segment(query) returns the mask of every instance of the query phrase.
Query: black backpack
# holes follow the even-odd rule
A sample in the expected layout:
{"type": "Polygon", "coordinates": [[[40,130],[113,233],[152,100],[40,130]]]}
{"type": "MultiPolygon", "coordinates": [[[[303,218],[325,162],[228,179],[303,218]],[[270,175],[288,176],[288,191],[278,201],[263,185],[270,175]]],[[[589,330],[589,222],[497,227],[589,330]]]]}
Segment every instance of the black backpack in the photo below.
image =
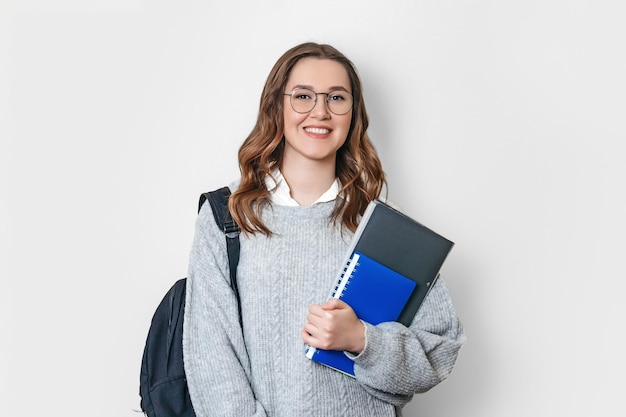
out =
{"type": "MultiPolygon", "coordinates": [[[[167,293],[157,308],[152,319],[143,354],[140,375],[140,384],[141,410],[149,417],[196,417],[192,406],[183,365],[182,338],[186,288],[186,278],[177,281],[167,293]]],[[[215,220],[226,236],[231,284],[234,290],[239,304],[239,299],[236,278],[236,271],[239,259],[239,228],[230,215],[227,205],[230,191],[226,186],[218,190],[202,194],[198,206],[198,212],[207,199],[211,205],[215,220]]]]}

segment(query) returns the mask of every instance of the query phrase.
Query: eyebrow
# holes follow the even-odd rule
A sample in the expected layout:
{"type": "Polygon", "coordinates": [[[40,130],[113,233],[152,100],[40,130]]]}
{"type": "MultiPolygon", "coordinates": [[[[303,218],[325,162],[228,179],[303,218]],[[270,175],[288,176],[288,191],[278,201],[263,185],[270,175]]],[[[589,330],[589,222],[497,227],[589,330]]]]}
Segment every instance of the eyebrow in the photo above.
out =
{"type": "MultiPolygon", "coordinates": [[[[307,85],[299,84],[294,86],[291,90],[298,89],[308,89],[314,91],[316,90],[312,87],[313,86],[307,85]]],[[[330,86],[327,91],[334,91],[341,90],[346,92],[350,92],[349,90],[342,86],[330,86]]]]}

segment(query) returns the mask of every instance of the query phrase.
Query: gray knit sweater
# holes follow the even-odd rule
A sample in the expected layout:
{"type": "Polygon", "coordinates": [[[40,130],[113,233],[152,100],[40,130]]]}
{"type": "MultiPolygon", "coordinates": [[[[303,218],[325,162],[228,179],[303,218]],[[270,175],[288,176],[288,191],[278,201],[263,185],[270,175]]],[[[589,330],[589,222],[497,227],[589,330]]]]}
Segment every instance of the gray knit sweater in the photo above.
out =
{"type": "Polygon", "coordinates": [[[352,234],[328,223],[334,201],[307,207],[270,206],[262,212],[262,219],[272,232],[272,236],[241,236],[241,257],[238,274],[243,330],[240,325],[235,297],[230,285],[224,235],[215,224],[209,203],[204,205],[197,219],[195,237],[190,257],[183,339],[184,361],[192,402],[198,417],[215,416],[260,416],[283,417],[308,416],[332,417],[396,416],[415,393],[424,392],[445,379],[451,372],[464,336],[444,283],[440,279],[431,291],[410,328],[394,322],[373,326],[366,323],[366,347],[355,359],[355,379],[312,361],[305,356],[303,342],[300,336],[309,305],[326,301],[352,234]]]}

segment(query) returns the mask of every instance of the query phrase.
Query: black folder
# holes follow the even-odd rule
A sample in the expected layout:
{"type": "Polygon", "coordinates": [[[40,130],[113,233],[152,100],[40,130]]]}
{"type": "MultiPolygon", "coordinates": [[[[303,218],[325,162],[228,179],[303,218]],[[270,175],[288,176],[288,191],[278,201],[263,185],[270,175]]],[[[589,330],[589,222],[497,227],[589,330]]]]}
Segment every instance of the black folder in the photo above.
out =
{"type": "Polygon", "coordinates": [[[407,326],[410,325],[424,299],[437,280],[440,270],[454,243],[411,218],[379,200],[370,203],[353,238],[346,263],[354,252],[359,252],[387,267],[416,282],[416,287],[406,304],[397,321],[407,326]]]}

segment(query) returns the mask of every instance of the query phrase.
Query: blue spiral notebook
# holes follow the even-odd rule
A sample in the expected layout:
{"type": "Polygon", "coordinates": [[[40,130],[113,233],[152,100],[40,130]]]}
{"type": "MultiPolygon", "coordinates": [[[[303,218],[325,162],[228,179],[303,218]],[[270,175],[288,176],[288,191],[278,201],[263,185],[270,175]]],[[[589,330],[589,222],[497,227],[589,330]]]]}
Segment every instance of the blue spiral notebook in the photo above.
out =
{"type": "MultiPolygon", "coordinates": [[[[375,325],[383,322],[396,321],[416,286],[416,282],[394,271],[358,252],[354,252],[331,292],[331,297],[340,299],[350,305],[358,317],[367,322],[375,325]]],[[[354,375],[354,362],[341,351],[325,350],[308,347],[306,353],[309,358],[352,376],[354,375]]]]}

